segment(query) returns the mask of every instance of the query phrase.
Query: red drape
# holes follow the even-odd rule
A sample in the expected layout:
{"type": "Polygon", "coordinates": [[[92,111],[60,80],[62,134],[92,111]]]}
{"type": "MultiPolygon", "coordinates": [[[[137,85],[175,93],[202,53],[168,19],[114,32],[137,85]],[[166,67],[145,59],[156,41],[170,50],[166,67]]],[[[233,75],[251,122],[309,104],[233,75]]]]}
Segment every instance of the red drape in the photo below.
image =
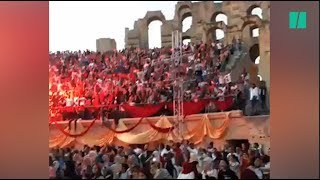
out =
{"type": "Polygon", "coordinates": [[[224,111],[228,109],[232,106],[233,102],[233,97],[231,96],[227,96],[229,97],[225,97],[224,100],[225,101],[214,100],[214,103],[217,109],[221,111],[224,111]]]}
{"type": "Polygon", "coordinates": [[[77,138],[75,137],[79,137],[85,135],[91,128],[94,124],[96,120],[93,120],[87,128],[86,130],[78,134],[70,134],[70,133],[65,131],[61,124],[57,123],[57,121],[55,120],[53,120],[56,126],[61,132],[67,136],[77,138]]]}
{"type": "Polygon", "coordinates": [[[61,111],[64,112],[70,112],[68,113],[72,112],[75,112],[75,108],[73,107],[65,107],[61,108],[61,111]]]}
{"type": "MultiPolygon", "coordinates": [[[[196,102],[192,101],[188,102],[184,102],[183,107],[184,115],[198,114],[199,113],[210,103],[210,100],[206,99],[204,100],[200,100],[196,102]]],[[[168,103],[167,106],[169,110],[173,111],[173,103],[168,103]]]]}
{"type": "MultiPolygon", "coordinates": [[[[208,99],[203,99],[205,100],[200,100],[197,102],[189,101],[191,102],[184,102],[183,106],[184,114],[185,115],[197,114],[201,112],[210,102],[210,100],[208,99]]],[[[233,97],[231,96],[227,97],[225,97],[223,101],[215,100],[213,101],[217,109],[221,111],[224,111],[228,109],[232,106],[233,102],[233,97]]],[[[168,103],[167,106],[169,110],[173,111],[173,103],[168,103]]]]}
{"type": "Polygon", "coordinates": [[[133,105],[125,104],[121,105],[125,112],[127,112],[129,116],[134,118],[135,117],[148,117],[152,116],[158,112],[163,108],[164,104],[165,103],[161,103],[159,104],[153,104],[137,105],[133,105]]]}
{"type": "MultiPolygon", "coordinates": [[[[158,104],[151,104],[137,105],[133,105],[125,104],[121,105],[125,112],[127,112],[129,116],[133,118],[140,117],[149,117],[154,115],[160,111],[164,106],[166,104],[168,109],[172,111],[173,111],[173,103],[162,103],[158,104]]],[[[184,114],[185,115],[197,114],[201,112],[210,102],[212,100],[206,99],[202,99],[204,100],[199,100],[196,102],[192,101],[188,102],[184,102],[183,106],[184,114]]],[[[215,105],[218,110],[223,111],[227,110],[232,106],[233,102],[233,98],[234,97],[230,96],[229,97],[225,97],[222,101],[217,100],[213,100],[213,101],[215,105]]],[[[66,107],[61,111],[68,112],[72,112],[76,109],[73,107],[66,107]]],[[[100,108],[99,106],[95,107],[91,107],[88,109],[95,110],[96,110],[100,108]]],[[[111,105],[107,108],[113,108],[118,105],[111,105]]]]}

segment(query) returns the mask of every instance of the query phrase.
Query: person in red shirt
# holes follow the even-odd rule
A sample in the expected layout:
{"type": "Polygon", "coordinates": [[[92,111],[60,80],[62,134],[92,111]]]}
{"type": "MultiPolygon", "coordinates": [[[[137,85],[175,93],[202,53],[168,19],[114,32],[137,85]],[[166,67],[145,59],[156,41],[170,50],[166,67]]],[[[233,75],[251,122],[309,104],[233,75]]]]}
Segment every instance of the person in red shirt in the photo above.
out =
{"type": "Polygon", "coordinates": [[[241,175],[241,179],[262,179],[263,177],[263,173],[260,168],[261,164],[261,159],[258,157],[254,157],[250,159],[250,163],[248,167],[243,171],[241,175]]]}
{"type": "Polygon", "coordinates": [[[93,116],[98,119],[99,117],[100,108],[101,104],[99,95],[96,93],[95,94],[93,97],[92,102],[93,107],[94,105],[93,112],[93,116]]]}
{"type": "Polygon", "coordinates": [[[177,143],[173,145],[173,149],[175,160],[175,164],[178,166],[182,166],[182,164],[184,160],[183,152],[182,151],[180,147],[180,143],[177,143]]]}
{"type": "Polygon", "coordinates": [[[105,100],[106,94],[105,92],[101,90],[99,93],[99,100],[102,105],[105,104],[105,100]]]}
{"type": "Polygon", "coordinates": [[[189,156],[188,161],[183,163],[182,168],[181,174],[179,176],[181,177],[178,179],[190,179],[190,178],[194,179],[198,179],[199,176],[201,176],[200,172],[199,174],[197,168],[198,160],[196,154],[192,153],[190,153],[190,158],[189,156]],[[192,173],[194,174],[191,174],[192,173]]]}

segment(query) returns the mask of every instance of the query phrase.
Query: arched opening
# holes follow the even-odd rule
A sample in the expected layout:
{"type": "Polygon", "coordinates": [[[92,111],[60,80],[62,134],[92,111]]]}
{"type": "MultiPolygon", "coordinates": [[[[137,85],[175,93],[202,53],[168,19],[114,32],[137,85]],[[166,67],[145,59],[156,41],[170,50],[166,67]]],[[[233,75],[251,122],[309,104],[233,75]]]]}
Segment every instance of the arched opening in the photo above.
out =
{"type": "Polygon", "coordinates": [[[243,23],[241,30],[242,28],[242,34],[243,38],[249,41],[254,41],[250,44],[254,44],[259,43],[260,29],[258,23],[259,22],[249,21],[245,21],[244,24],[243,23]]]}
{"type": "MultiPolygon", "coordinates": [[[[255,5],[254,5],[249,8],[247,13],[249,14],[247,15],[255,15],[259,17],[261,20],[262,18],[262,10],[259,6],[255,5]]],[[[259,28],[257,27],[253,27],[249,30],[251,30],[250,35],[251,33],[251,37],[259,37],[259,28]]]]}
{"type": "Polygon", "coordinates": [[[257,65],[260,63],[260,56],[259,56],[255,59],[254,63],[257,65]]]}
{"type": "Polygon", "coordinates": [[[182,37],[183,45],[188,45],[191,41],[191,37],[187,36],[184,36],[182,37]]]}
{"type": "Polygon", "coordinates": [[[252,37],[259,37],[259,28],[253,28],[252,27],[251,32],[252,37]]]}
{"type": "Polygon", "coordinates": [[[189,16],[185,17],[182,21],[182,32],[186,32],[187,31],[191,28],[192,22],[192,16],[190,12],[189,16]]]}
{"type": "Polygon", "coordinates": [[[150,22],[148,26],[148,40],[149,48],[160,48],[161,46],[161,28],[162,22],[159,20],[154,20],[150,22]]]}
{"type": "Polygon", "coordinates": [[[192,16],[191,9],[189,5],[183,4],[185,5],[181,5],[178,10],[178,14],[180,18],[181,22],[181,24],[182,32],[186,32],[187,31],[191,28],[192,22],[192,16]]]}
{"type": "Polygon", "coordinates": [[[181,20],[182,32],[186,32],[187,31],[191,28],[192,22],[192,16],[190,8],[185,8],[183,9],[182,9],[180,13],[182,14],[181,16],[181,20]]]}
{"type": "Polygon", "coordinates": [[[222,13],[219,14],[215,17],[215,21],[218,22],[222,21],[223,22],[227,25],[228,23],[228,19],[226,15],[222,13]]]}
{"type": "Polygon", "coordinates": [[[249,53],[250,58],[253,63],[260,62],[260,57],[259,44],[255,44],[250,48],[249,53]]]}
{"type": "Polygon", "coordinates": [[[211,18],[211,22],[221,22],[221,21],[225,23],[227,26],[228,22],[228,19],[226,15],[224,13],[220,12],[217,12],[213,14],[211,18]]]}
{"type": "Polygon", "coordinates": [[[218,40],[222,40],[225,36],[225,34],[223,30],[218,28],[211,28],[213,29],[209,29],[207,33],[208,40],[214,40],[212,41],[218,40]]]}
{"type": "Polygon", "coordinates": [[[262,9],[260,7],[256,7],[251,10],[251,15],[256,15],[261,18],[259,19],[262,19],[262,9]]]}
{"type": "Polygon", "coordinates": [[[214,40],[219,40],[223,39],[225,35],[223,30],[221,29],[216,29],[215,32],[215,37],[216,39],[214,40]]]}

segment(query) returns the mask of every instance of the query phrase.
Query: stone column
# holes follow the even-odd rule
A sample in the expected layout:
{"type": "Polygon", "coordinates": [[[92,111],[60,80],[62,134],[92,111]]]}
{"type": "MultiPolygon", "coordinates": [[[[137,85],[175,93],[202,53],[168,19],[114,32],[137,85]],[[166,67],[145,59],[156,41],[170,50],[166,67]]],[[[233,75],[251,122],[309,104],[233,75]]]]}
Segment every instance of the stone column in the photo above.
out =
{"type": "Polygon", "coordinates": [[[128,45],[128,38],[129,28],[126,27],[125,30],[125,40],[124,38],[125,43],[125,47],[129,46],[128,45]]]}
{"type": "Polygon", "coordinates": [[[96,42],[96,48],[98,52],[102,52],[111,51],[114,49],[116,49],[116,41],[114,39],[106,38],[99,38],[101,39],[97,39],[96,42]]]}
{"type": "Polygon", "coordinates": [[[260,62],[258,66],[259,70],[259,72],[258,72],[266,82],[267,89],[271,88],[270,87],[270,37],[269,24],[265,24],[264,26],[260,28],[259,44],[260,54],[260,62]]]}

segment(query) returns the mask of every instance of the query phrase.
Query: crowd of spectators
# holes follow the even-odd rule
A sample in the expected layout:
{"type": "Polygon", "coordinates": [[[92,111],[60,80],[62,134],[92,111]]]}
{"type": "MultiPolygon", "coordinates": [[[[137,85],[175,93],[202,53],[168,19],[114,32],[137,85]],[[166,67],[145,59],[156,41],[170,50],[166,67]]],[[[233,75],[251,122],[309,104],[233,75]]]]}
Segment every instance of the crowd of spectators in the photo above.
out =
{"type": "Polygon", "coordinates": [[[173,100],[174,86],[176,83],[176,77],[181,77],[184,82],[184,101],[196,101],[197,99],[212,98],[222,99],[227,96],[234,96],[235,100],[238,104],[235,108],[240,109],[244,109],[245,105],[243,102],[245,98],[243,94],[247,76],[245,73],[240,76],[238,82],[231,82],[226,73],[225,68],[234,52],[241,51],[241,40],[234,40],[233,44],[224,46],[221,42],[217,41],[206,44],[202,42],[198,44],[191,43],[183,45],[181,49],[161,48],[148,49],[130,48],[119,51],[114,51],[102,53],[87,51],[49,53],[49,104],[51,116],[56,115],[62,108],[67,109],[72,107],[82,111],[82,107],[93,107],[118,105],[123,103],[136,104],[151,104],[165,102],[169,102],[173,100]],[[181,59],[171,58],[181,56],[181,59]]]}
{"type": "Polygon", "coordinates": [[[196,148],[195,145],[184,140],[182,143],[169,142],[168,144],[161,144],[156,148],[150,148],[148,144],[142,145],[131,145],[127,148],[110,145],[102,147],[90,147],[85,145],[82,150],[77,150],[73,148],[58,149],[51,149],[49,156],[49,175],[50,179],[269,179],[270,167],[270,161],[269,152],[264,153],[261,147],[256,143],[252,145],[242,143],[240,147],[236,147],[227,145],[221,150],[217,150],[212,142],[206,148],[196,148]]]}

